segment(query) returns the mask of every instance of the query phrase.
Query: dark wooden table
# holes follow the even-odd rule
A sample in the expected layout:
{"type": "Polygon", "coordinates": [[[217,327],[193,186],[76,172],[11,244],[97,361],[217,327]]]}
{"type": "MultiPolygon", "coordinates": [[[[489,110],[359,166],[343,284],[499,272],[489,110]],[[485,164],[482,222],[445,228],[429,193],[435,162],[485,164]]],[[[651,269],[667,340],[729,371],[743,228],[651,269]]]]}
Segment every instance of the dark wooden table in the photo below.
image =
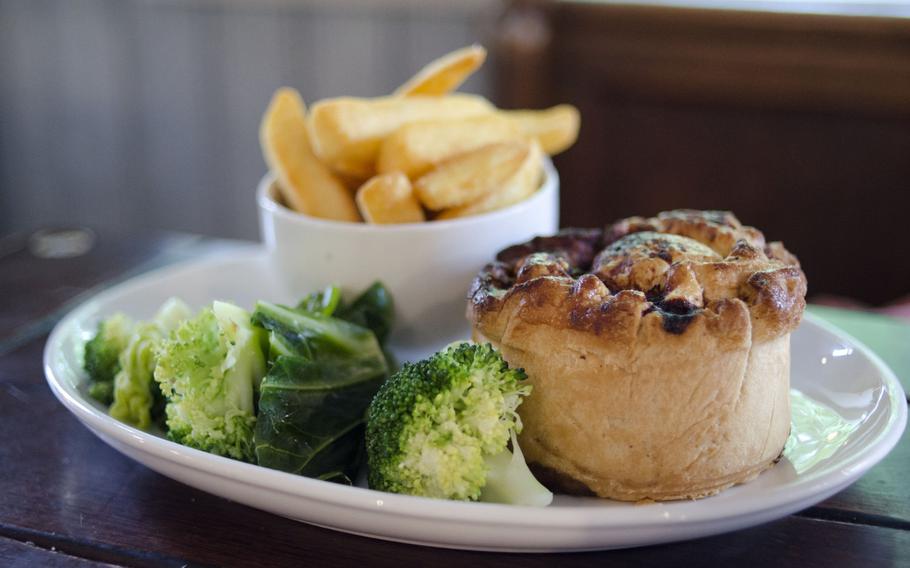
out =
{"type": "MultiPolygon", "coordinates": [[[[910,566],[910,485],[905,481],[910,463],[910,442],[907,435],[887,458],[847,490],[801,513],[751,529],[693,541],[635,549],[554,555],[518,555],[445,550],[386,542],[335,532],[282,518],[195,490],[145,468],[108,447],[77,422],[52,395],[43,376],[41,355],[50,328],[69,309],[98,290],[151,268],[207,253],[217,242],[180,235],[161,235],[100,238],[87,254],[70,258],[39,258],[24,234],[0,238],[0,493],[0,566],[91,566],[105,563],[141,566],[219,565],[242,566],[404,565],[515,566],[648,566],[726,564],[754,566],[910,566]]],[[[910,344],[910,326],[878,316],[858,316],[826,310],[818,312],[854,332],[893,365],[907,388],[910,366],[905,346],[910,344]]]]}

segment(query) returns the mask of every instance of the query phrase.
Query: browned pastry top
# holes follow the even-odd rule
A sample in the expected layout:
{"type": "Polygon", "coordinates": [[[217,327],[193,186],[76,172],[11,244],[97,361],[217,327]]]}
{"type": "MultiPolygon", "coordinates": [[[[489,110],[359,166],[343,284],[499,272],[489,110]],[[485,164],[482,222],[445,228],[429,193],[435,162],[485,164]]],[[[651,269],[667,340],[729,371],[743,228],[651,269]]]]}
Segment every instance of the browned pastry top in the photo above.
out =
{"type": "Polygon", "coordinates": [[[618,221],[602,230],[566,229],[551,237],[541,237],[505,249],[477,275],[469,294],[469,316],[482,334],[492,339],[500,338],[509,317],[519,316],[523,321],[608,335],[614,340],[634,338],[641,325],[659,320],[664,333],[683,334],[693,321],[703,317],[708,331],[735,336],[750,332],[753,340],[768,340],[792,331],[798,324],[805,306],[806,280],[796,258],[779,243],[766,243],[763,234],[755,228],[742,225],[732,213],[717,211],[675,210],[649,218],[633,217],[618,221]]]}

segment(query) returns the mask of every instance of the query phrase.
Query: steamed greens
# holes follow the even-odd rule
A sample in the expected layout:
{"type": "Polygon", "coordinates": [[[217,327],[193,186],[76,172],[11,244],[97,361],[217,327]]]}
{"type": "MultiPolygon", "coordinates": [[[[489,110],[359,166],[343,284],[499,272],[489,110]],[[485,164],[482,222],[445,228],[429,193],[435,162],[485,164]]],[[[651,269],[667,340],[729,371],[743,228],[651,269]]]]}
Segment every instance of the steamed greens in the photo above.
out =
{"type": "Polygon", "coordinates": [[[297,305],[297,309],[306,312],[328,316],[332,316],[334,312],[341,302],[341,289],[337,286],[329,286],[321,291],[312,293],[301,300],[297,305]]]}
{"type": "Polygon", "coordinates": [[[206,452],[312,478],[352,485],[361,467],[369,461],[368,485],[377,490],[448,499],[474,500],[530,506],[547,506],[554,496],[534,478],[523,457],[516,434],[522,429],[516,409],[530,390],[523,369],[510,368],[493,346],[459,342],[427,359],[396,370],[385,344],[393,325],[394,304],[387,289],[377,282],[348,304],[337,285],[306,295],[295,307],[259,300],[251,312],[229,302],[217,301],[195,313],[179,300],[169,300],[149,322],[135,322],[118,313],[101,322],[94,337],[84,347],[89,392],[109,407],[110,416],[141,429],[159,426],[170,440],[206,452]]]}
{"type": "Polygon", "coordinates": [[[119,369],[113,380],[112,402],[109,411],[110,415],[116,419],[142,429],[148,429],[153,421],[163,424],[166,399],[153,377],[157,362],[158,344],[183,321],[189,318],[192,314],[188,306],[180,300],[171,298],[161,307],[152,321],[139,323],[134,326],[125,348],[119,355],[119,369]]]}
{"type": "Polygon", "coordinates": [[[547,506],[554,496],[534,478],[528,468],[518,445],[516,434],[523,427],[516,410],[531,390],[523,369],[510,367],[490,344],[478,345],[465,342],[455,344],[423,361],[406,364],[383,385],[369,407],[366,434],[370,487],[389,492],[456,500],[479,500],[533,506],[547,506]]]}
{"type": "Polygon", "coordinates": [[[373,331],[379,341],[384,344],[391,330],[394,308],[392,298],[387,289],[381,283],[375,283],[365,291],[349,306],[339,306],[338,317],[367,328],[373,331]]]}
{"type": "Polygon", "coordinates": [[[254,395],[266,370],[265,358],[262,351],[261,331],[251,324],[248,312],[232,304],[217,301],[193,318],[183,323],[161,343],[154,376],[168,400],[166,408],[168,438],[179,443],[212,453],[245,461],[253,461],[253,429],[256,421],[254,395]]]}
{"type": "Polygon", "coordinates": [[[144,430],[159,424],[169,439],[204,451],[302,475],[350,483],[364,458],[363,437],[366,408],[390,371],[382,346],[393,322],[393,303],[387,290],[378,282],[348,305],[344,303],[340,289],[334,285],[304,298],[295,308],[263,301],[257,303],[252,313],[229,302],[216,302],[194,314],[179,300],[168,301],[150,322],[135,322],[118,313],[101,322],[96,335],[85,345],[85,364],[90,394],[108,407],[111,416],[144,430]]]}
{"type": "Polygon", "coordinates": [[[86,344],[84,350],[84,361],[83,365],[89,379],[88,392],[90,396],[103,404],[109,405],[113,399],[114,380],[121,367],[119,361],[121,353],[128,346],[134,324],[127,316],[118,313],[99,323],[96,333],[86,344]]]}
{"type": "MultiPolygon", "coordinates": [[[[307,296],[296,309],[265,302],[258,302],[251,320],[269,332],[269,352],[275,356],[269,371],[262,383],[259,407],[260,414],[255,433],[256,454],[259,465],[299,474],[350,483],[362,460],[363,428],[367,407],[388,373],[388,366],[378,339],[370,329],[332,316],[340,305],[338,289],[330,287],[318,295],[307,296]]],[[[384,325],[392,325],[390,311],[384,325]]]]}
{"type": "Polygon", "coordinates": [[[381,356],[381,347],[375,335],[368,329],[341,319],[261,301],[256,306],[252,319],[256,325],[269,331],[269,342],[277,341],[283,354],[312,358],[343,357],[370,357],[381,356]]]}
{"type": "Polygon", "coordinates": [[[263,382],[255,435],[257,460],[260,465],[302,475],[351,483],[361,462],[365,411],[388,371],[382,358],[363,358],[310,360],[305,358],[281,356],[274,364],[263,382]]]}

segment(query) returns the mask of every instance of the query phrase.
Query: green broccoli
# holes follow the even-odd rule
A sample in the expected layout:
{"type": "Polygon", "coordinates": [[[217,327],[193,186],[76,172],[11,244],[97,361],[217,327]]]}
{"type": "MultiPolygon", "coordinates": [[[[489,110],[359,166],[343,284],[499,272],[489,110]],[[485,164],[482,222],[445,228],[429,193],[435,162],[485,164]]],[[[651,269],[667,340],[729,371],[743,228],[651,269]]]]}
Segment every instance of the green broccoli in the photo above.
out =
{"type": "Polygon", "coordinates": [[[160,342],[183,321],[192,316],[190,309],[180,299],[170,298],[159,310],[151,322],[143,322],[135,325],[128,344],[119,357],[119,370],[113,381],[113,402],[109,409],[109,414],[116,419],[144,430],[149,428],[153,420],[163,417],[163,398],[158,383],[154,381],[153,374],[156,364],[156,352],[160,342]]]}
{"type": "Polygon", "coordinates": [[[152,422],[151,411],[154,399],[154,390],[159,388],[152,378],[155,365],[155,348],[163,336],[158,327],[151,323],[141,323],[136,326],[136,330],[126,348],[120,356],[120,369],[114,379],[112,396],[113,402],[109,409],[109,414],[116,419],[142,429],[147,429],[152,422]]]}
{"type": "Polygon", "coordinates": [[[526,377],[523,370],[510,368],[489,344],[481,345],[463,343],[448,348],[421,362],[406,364],[381,387],[368,410],[366,437],[370,487],[378,490],[447,499],[472,500],[486,498],[517,504],[548,505],[553,496],[530,475],[513,434],[522,428],[516,409],[532,388],[521,383],[526,377]],[[504,482],[513,487],[512,491],[488,486],[488,482],[504,482]],[[514,455],[507,450],[510,437],[516,451],[514,455]]]}
{"type": "Polygon", "coordinates": [[[113,401],[114,379],[120,369],[119,356],[128,345],[134,324],[129,318],[122,314],[118,313],[98,323],[97,333],[85,344],[83,366],[89,377],[89,396],[108,406],[113,401]]]}
{"type": "Polygon", "coordinates": [[[193,318],[184,322],[161,343],[154,375],[168,399],[166,411],[169,438],[179,443],[216,454],[250,462],[254,460],[253,436],[255,421],[254,393],[266,370],[262,332],[253,326],[248,312],[232,304],[217,301],[193,318]]]}

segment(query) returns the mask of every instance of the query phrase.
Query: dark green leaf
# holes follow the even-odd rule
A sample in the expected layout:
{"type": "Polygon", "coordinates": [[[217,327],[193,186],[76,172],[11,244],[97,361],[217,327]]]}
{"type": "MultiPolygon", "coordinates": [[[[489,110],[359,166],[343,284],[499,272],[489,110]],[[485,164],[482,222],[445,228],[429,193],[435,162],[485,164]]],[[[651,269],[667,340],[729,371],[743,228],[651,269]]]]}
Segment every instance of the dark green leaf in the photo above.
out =
{"type": "Polygon", "coordinates": [[[307,358],[358,358],[362,357],[373,358],[381,355],[380,345],[370,329],[338,318],[325,316],[266,302],[259,301],[251,317],[254,324],[270,331],[270,356],[275,357],[291,354],[307,358]]]}
{"type": "Polygon", "coordinates": [[[367,289],[348,306],[340,306],[336,311],[335,316],[347,321],[372,330],[381,344],[384,344],[394,323],[394,305],[392,297],[387,288],[381,282],[376,282],[367,289]]]}
{"type": "Polygon", "coordinates": [[[364,418],[367,407],[384,379],[387,368],[380,353],[379,357],[313,360],[296,357],[279,356],[262,383],[254,441],[259,465],[303,475],[343,481],[342,477],[353,479],[362,456],[364,418]]]}
{"type": "Polygon", "coordinates": [[[310,294],[301,300],[298,304],[296,309],[327,316],[332,316],[339,304],[341,299],[341,290],[338,286],[330,285],[321,291],[310,294]]]}

